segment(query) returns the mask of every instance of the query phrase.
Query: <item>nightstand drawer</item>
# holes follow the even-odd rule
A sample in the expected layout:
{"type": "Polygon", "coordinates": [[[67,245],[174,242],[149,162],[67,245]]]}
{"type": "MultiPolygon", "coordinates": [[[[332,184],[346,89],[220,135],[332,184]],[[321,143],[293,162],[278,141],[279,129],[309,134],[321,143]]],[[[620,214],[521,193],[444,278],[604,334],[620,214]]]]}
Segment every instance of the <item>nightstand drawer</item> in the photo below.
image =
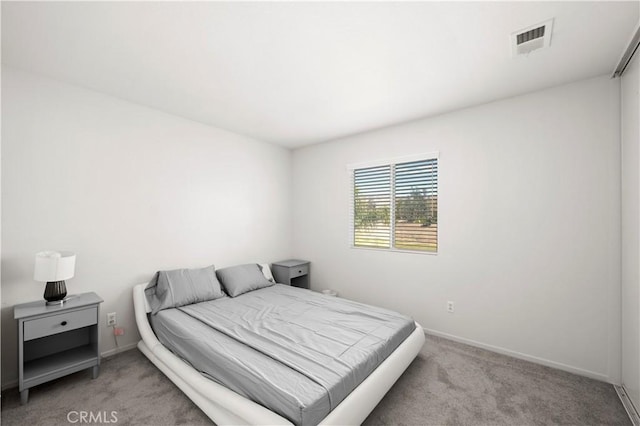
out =
{"type": "Polygon", "coordinates": [[[92,325],[97,324],[97,306],[72,312],[66,312],[38,319],[30,320],[24,322],[24,339],[25,341],[68,331],[92,325]]]}
{"type": "Polygon", "coordinates": [[[302,265],[294,267],[291,267],[289,272],[290,274],[290,278],[295,278],[300,276],[307,275],[309,271],[309,266],[307,263],[306,265],[302,265]]]}

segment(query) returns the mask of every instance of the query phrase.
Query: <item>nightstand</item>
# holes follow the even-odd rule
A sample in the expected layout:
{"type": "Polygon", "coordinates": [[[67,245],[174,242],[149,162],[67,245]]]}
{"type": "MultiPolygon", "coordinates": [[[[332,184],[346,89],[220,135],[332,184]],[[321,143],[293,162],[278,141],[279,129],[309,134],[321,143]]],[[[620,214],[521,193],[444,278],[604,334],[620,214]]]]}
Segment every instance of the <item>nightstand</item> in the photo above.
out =
{"type": "Polygon", "coordinates": [[[310,274],[309,269],[310,261],[291,259],[293,260],[286,260],[272,263],[272,272],[276,282],[302,288],[309,289],[310,287],[310,274]]]}
{"type": "Polygon", "coordinates": [[[29,388],[84,369],[92,368],[92,378],[96,378],[99,373],[100,358],[99,343],[99,319],[100,305],[103,301],[99,296],[92,292],[71,296],[63,305],[47,306],[44,300],[14,306],[14,319],[18,319],[18,352],[19,390],[21,394],[21,403],[26,404],[28,400],[29,388]]]}

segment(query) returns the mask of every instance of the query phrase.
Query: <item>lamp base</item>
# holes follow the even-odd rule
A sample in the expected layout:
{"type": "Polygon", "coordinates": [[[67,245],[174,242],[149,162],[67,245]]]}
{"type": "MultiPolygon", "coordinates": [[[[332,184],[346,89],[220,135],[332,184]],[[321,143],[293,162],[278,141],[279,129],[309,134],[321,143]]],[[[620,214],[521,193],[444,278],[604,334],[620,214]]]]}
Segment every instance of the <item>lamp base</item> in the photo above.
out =
{"type": "Polygon", "coordinates": [[[44,298],[47,302],[47,305],[62,304],[67,294],[65,282],[63,279],[62,281],[48,282],[47,281],[44,293],[44,298]]]}

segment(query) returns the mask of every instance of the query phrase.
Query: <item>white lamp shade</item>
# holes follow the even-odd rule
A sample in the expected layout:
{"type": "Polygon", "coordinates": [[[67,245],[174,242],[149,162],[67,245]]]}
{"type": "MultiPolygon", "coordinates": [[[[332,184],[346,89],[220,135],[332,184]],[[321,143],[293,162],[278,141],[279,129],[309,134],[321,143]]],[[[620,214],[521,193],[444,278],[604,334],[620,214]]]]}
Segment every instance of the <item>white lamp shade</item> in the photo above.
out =
{"type": "Polygon", "coordinates": [[[35,261],[34,280],[42,282],[51,282],[62,281],[73,277],[75,265],[76,256],[73,252],[63,251],[59,252],[55,251],[44,251],[36,254],[35,261]]]}

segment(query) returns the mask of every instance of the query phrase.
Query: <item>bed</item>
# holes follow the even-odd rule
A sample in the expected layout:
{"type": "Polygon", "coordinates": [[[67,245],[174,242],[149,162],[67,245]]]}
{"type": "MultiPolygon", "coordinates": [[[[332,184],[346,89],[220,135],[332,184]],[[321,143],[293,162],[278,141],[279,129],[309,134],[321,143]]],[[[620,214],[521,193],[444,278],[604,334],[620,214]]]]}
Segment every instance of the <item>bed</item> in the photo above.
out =
{"type": "MultiPolygon", "coordinates": [[[[358,347],[350,342],[345,343],[349,349],[344,356],[340,344],[334,345],[335,335],[322,342],[321,351],[307,338],[323,334],[331,320],[323,306],[335,306],[339,316],[360,304],[314,293],[309,290],[295,289],[279,284],[260,287],[229,297],[220,296],[213,299],[155,311],[145,292],[146,283],[134,286],[134,302],[136,321],[142,338],[138,345],[139,349],[197,405],[217,424],[359,424],[365,419],[415,357],[424,343],[424,334],[421,327],[412,322],[410,329],[401,324],[397,335],[386,334],[385,327],[374,328],[381,338],[358,347]],[[256,383],[255,388],[266,388],[266,392],[254,394],[251,386],[239,387],[207,374],[207,363],[235,377],[248,376],[249,383],[256,383]],[[296,308],[306,310],[294,323],[295,329],[274,328],[274,318],[281,321],[283,311],[288,319],[296,308]],[[354,372],[346,371],[347,379],[321,378],[324,364],[329,372],[341,370],[343,363],[348,364],[353,358],[354,372]],[[290,361],[329,390],[325,398],[316,385],[287,366],[290,361]],[[374,365],[360,358],[361,347],[370,347],[381,360],[374,365]],[[281,350],[288,345],[288,333],[296,334],[299,328],[303,334],[298,340],[305,342],[293,350],[281,350]],[[296,403],[309,408],[297,417],[295,405],[288,408],[280,402],[293,394],[296,403]],[[322,311],[328,316],[323,330],[313,329],[317,322],[312,310],[322,311]],[[198,352],[204,345],[224,348],[219,356],[198,352]],[[331,365],[331,356],[327,358],[322,352],[334,350],[341,354],[340,363],[331,365]],[[240,358],[245,364],[244,370],[235,370],[228,360],[240,358]],[[307,352],[308,357],[317,359],[309,364],[305,357],[298,361],[298,354],[307,352]],[[237,309],[240,304],[244,307],[236,316],[230,308],[237,309]],[[175,336],[188,337],[172,341],[175,336]],[[272,338],[265,340],[264,336],[270,334],[272,338]],[[262,369],[253,367],[263,363],[262,369]],[[250,339],[255,334],[259,339],[250,339]]],[[[379,316],[378,321],[391,324],[396,318],[377,308],[373,308],[368,315],[379,316]]],[[[352,328],[363,327],[354,317],[352,328]]],[[[225,290],[230,294],[234,293],[233,286],[226,285],[225,290]]],[[[346,338],[343,331],[339,339],[346,338]]]]}

